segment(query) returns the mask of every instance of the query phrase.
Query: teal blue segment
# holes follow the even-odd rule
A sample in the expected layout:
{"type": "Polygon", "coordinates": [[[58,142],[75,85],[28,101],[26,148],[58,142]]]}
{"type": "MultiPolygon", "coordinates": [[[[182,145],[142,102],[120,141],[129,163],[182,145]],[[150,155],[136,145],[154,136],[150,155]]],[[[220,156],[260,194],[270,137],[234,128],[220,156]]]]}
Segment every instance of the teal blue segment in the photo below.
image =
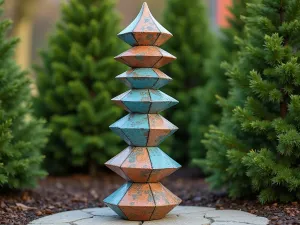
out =
{"type": "Polygon", "coordinates": [[[131,145],[131,142],[129,138],[127,138],[127,137],[122,130],[121,127],[123,127],[123,124],[128,121],[129,117],[129,115],[126,115],[126,116],[117,121],[111,125],[110,124],[110,129],[115,133],[121,137],[128,145],[131,145]]]}
{"type": "Polygon", "coordinates": [[[148,113],[149,111],[149,110],[151,103],[149,102],[123,102],[124,105],[128,108],[130,112],[135,113],[148,113]]]}
{"type": "Polygon", "coordinates": [[[159,79],[158,75],[155,73],[153,69],[149,68],[137,68],[139,69],[135,69],[130,73],[126,72],[116,77],[118,79],[119,79],[128,86],[134,89],[143,89],[152,88],[155,86],[159,79]],[[129,86],[128,84],[129,82],[129,86]]]}
{"type": "Polygon", "coordinates": [[[130,74],[128,74],[128,78],[127,79],[131,84],[133,88],[140,89],[147,88],[151,88],[154,86],[158,79],[158,75],[155,73],[153,69],[149,68],[139,68],[141,69],[136,69],[130,74]]]}
{"type": "Polygon", "coordinates": [[[143,6],[140,11],[139,13],[132,23],[128,26],[122,31],[118,34],[119,38],[126,42],[127,43],[133,46],[138,44],[133,36],[133,34],[132,33],[140,20],[142,16],[144,8],[144,6],[143,6]],[[130,34],[131,34],[131,38],[130,36],[126,36],[130,34]]]}
{"type": "Polygon", "coordinates": [[[145,77],[158,78],[158,76],[153,69],[149,68],[138,68],[140,69],[135,69],[132,73],[127,76],[131,77],[145,77]]]}
{"type": "Polygon", "coordinates": [[[122,99],[123,104],[132,112],[135,113],[148,113],[150,108],[151,102],[150,104],[151,99],[150,98],[149,91],[146,89],[140,89],[138,90],[131,90],[129,94],[128,94],[123,98],[122,99]]]}
{"type": "Polygon", "coordinates": [[[175,105],[179,102],[175,99],[158,90],[151,90],[149,91],[152,103],[151,106],[149,113],[158,113],[175,105]]]}
{"type": "Polygon", "coordinates": [[[152,88],[155,89],[159,89],[164,86],[168,84],[171,80],[167,79],[158,79],[158,81],[154,84],[152,88]]]}
{"type": "Polygon", "coordinates": [[[130,116],[127,122],[123,125],[122,130],[128,139],[129,139],[133,146],[146,146],[149,132],[149,125],[148,118],[147,114],[129,114],[130,116]]]}
{"type": "Polygon", "coordinates": [[[104,203],[114,211],[121,217],[125,219],[127,219],[127,217],[125,215],[118,206],[118,205],[131,186],[133,184],[129,182],[124,184],[120,187],[120,188],[106,198],[104,199],[104,203]]]}
{"type": "Polygon", "coordinates": [[[131,187],[132,183],[130,182],[128,182],[124,184],[118,189],[106,198],[104,200],[105,203],[114,205],[118,205],[119,203],[122,199],[130,187],[131,187]]]}
{"type": "Polygon", "coordinates": [[[180,168],[181,166],[180,164],[175,161],[171,158],[159,148],[157,147],[148,147],[148,150],[152,166],[153,169],[173,168],[180,168]]]}
{"type": "Polygon", "coordinates": [[[107,203],[105,204],[110,208],[122,218],[127,220],[128,219],[124,213],[123,213],[119,207],[120,206],[115,205],[111,205],[107,203]]]}
{"type": "Polygon", "coordinates": [[[126,34],[122,34],[118,35],[120,39],[127,43],[128,44],[132,46],[134,46],[138,45],[138,44],[132,33],[124,33],[126,34]]]}
{"type": "Polygon", "coordinates": [[[153,87],[156,83],[158,79],[159,78],[145,78],[133,77],[135,78],[128,77],[127,79],[131,86],[131,88],[139,89],[148,88],[153,88],[153,87]]]}

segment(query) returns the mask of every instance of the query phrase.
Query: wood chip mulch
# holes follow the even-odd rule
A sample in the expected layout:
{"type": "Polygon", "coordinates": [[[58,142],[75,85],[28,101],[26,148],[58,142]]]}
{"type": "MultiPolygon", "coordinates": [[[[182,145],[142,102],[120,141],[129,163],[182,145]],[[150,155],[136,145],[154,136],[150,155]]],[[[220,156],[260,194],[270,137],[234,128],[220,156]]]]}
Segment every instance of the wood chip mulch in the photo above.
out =
{"type": "MultiPolygon", "coordinates": [[[[25,190],[21,192],[5,193],[0,194],[0,224],[11,225],[26,225],[32,220],[59,212],[78,209],[97,207],[103,207],[102,199],[110,194],[119,187],[124,181],[116,175],[108,173],[103,173],[94,178],[84,175],[77,175],[66,177],[50,177],[40,182],[40,186],[34,190],[25,190]]],[[[179,175],[175,175],[165,179],[162,183],[183,200],[182,205],[193,206],[202,206],[215,207],[218,209],[233,209],[245,211],[261,216],[267,217],[270,221],[270,223],[275,225],[284,224],[289,225],[300,224],[300,202],[294,202],[287,204],[274,203],[265,205],[262,205],[256,201],[242,200],[229,200],[224,193],[220,193],[210,191],[208,186],[202,178],[197,178],[185,175],[181,173],[179,175]]]]}

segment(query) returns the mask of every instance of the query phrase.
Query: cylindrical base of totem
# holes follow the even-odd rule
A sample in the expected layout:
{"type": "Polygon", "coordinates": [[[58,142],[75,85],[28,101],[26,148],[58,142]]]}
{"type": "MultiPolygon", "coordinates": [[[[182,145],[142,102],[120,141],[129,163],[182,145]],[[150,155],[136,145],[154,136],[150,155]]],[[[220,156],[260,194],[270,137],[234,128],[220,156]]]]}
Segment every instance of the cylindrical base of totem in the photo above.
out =
{"type": "Polygon", "coordinates": [[[144,221],[161,219],[182,201],[173,194],[158,181],[174,172],[181,166],[161,150],[157,146],[169,136],[173,134],[178,128],[160,115],[158,113],[178,103],[175,99],[158,90],[160,88],[173,80],[158,69],[176,59],[177,58],[158,47],[172,37],[172,34],[160,25],[152,15],[146,3],[144,3],[140,12],[134,21],[118,35],[124,41],[132,46],[132,48],[114,58],[132,68],[130,70],[116,77],[132,89],[112,99],[117,104],[130,113],[116,122],[109,127],[125,141],[130,146],[107,162],[106,166],[128,181],[116,191],[104,200],[105,204],[108,206],[124,219],[144,221]]]}

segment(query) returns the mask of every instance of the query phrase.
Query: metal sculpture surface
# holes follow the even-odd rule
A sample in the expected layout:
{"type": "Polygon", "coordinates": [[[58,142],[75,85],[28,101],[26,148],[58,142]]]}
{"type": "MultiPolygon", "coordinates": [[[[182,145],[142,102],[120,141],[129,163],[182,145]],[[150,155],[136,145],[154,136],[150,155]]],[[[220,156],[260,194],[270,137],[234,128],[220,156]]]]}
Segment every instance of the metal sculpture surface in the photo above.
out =
{"type": "Polygon", "coordinates": [[[152,15],[146,3],[144,3],[140,12],[134,21],[118,35],[124,41],[134,47],[114,58],[132,68],[132,69],[116,77],[132,89],[112,99],[118,105],[130,113],[110,126],[113,131],[126,141],[129,147],[124,150],[106,163],[106,166],[128,181],[124,185],[104,200],[105,204],[117,213],[121,217],[128,220],[139,220],[143,221],[161,219],[182,201],[173,194],[158,181],[174,172],[181,166],[161,150],[157,146],[169,136],[173,134],[178,128],[160,115],[158,113],[178,103],[175,99],[158,90],[160,88],[169,83],[172,79],[158,69],[176,59],[177,58],[158,47],[172,37],[172,34],[160,25],[152,15]]]}

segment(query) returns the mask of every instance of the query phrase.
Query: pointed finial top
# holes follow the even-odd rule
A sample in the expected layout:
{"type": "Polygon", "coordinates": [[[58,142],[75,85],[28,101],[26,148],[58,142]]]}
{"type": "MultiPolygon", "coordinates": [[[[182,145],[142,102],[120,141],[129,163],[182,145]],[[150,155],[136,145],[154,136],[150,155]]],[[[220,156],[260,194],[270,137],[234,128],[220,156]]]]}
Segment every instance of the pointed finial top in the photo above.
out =
{"type": "Polygon", "coordinates": [[[141,9],[139,13],[132,23],[121,32],[118,35],[121,39],[127,43],[132,46],[159,46],[163,44],[172,37],[172,34],[156,21],[156,20],[151,13],[148,6],[146,2],[144,2],[141,9]]]}

